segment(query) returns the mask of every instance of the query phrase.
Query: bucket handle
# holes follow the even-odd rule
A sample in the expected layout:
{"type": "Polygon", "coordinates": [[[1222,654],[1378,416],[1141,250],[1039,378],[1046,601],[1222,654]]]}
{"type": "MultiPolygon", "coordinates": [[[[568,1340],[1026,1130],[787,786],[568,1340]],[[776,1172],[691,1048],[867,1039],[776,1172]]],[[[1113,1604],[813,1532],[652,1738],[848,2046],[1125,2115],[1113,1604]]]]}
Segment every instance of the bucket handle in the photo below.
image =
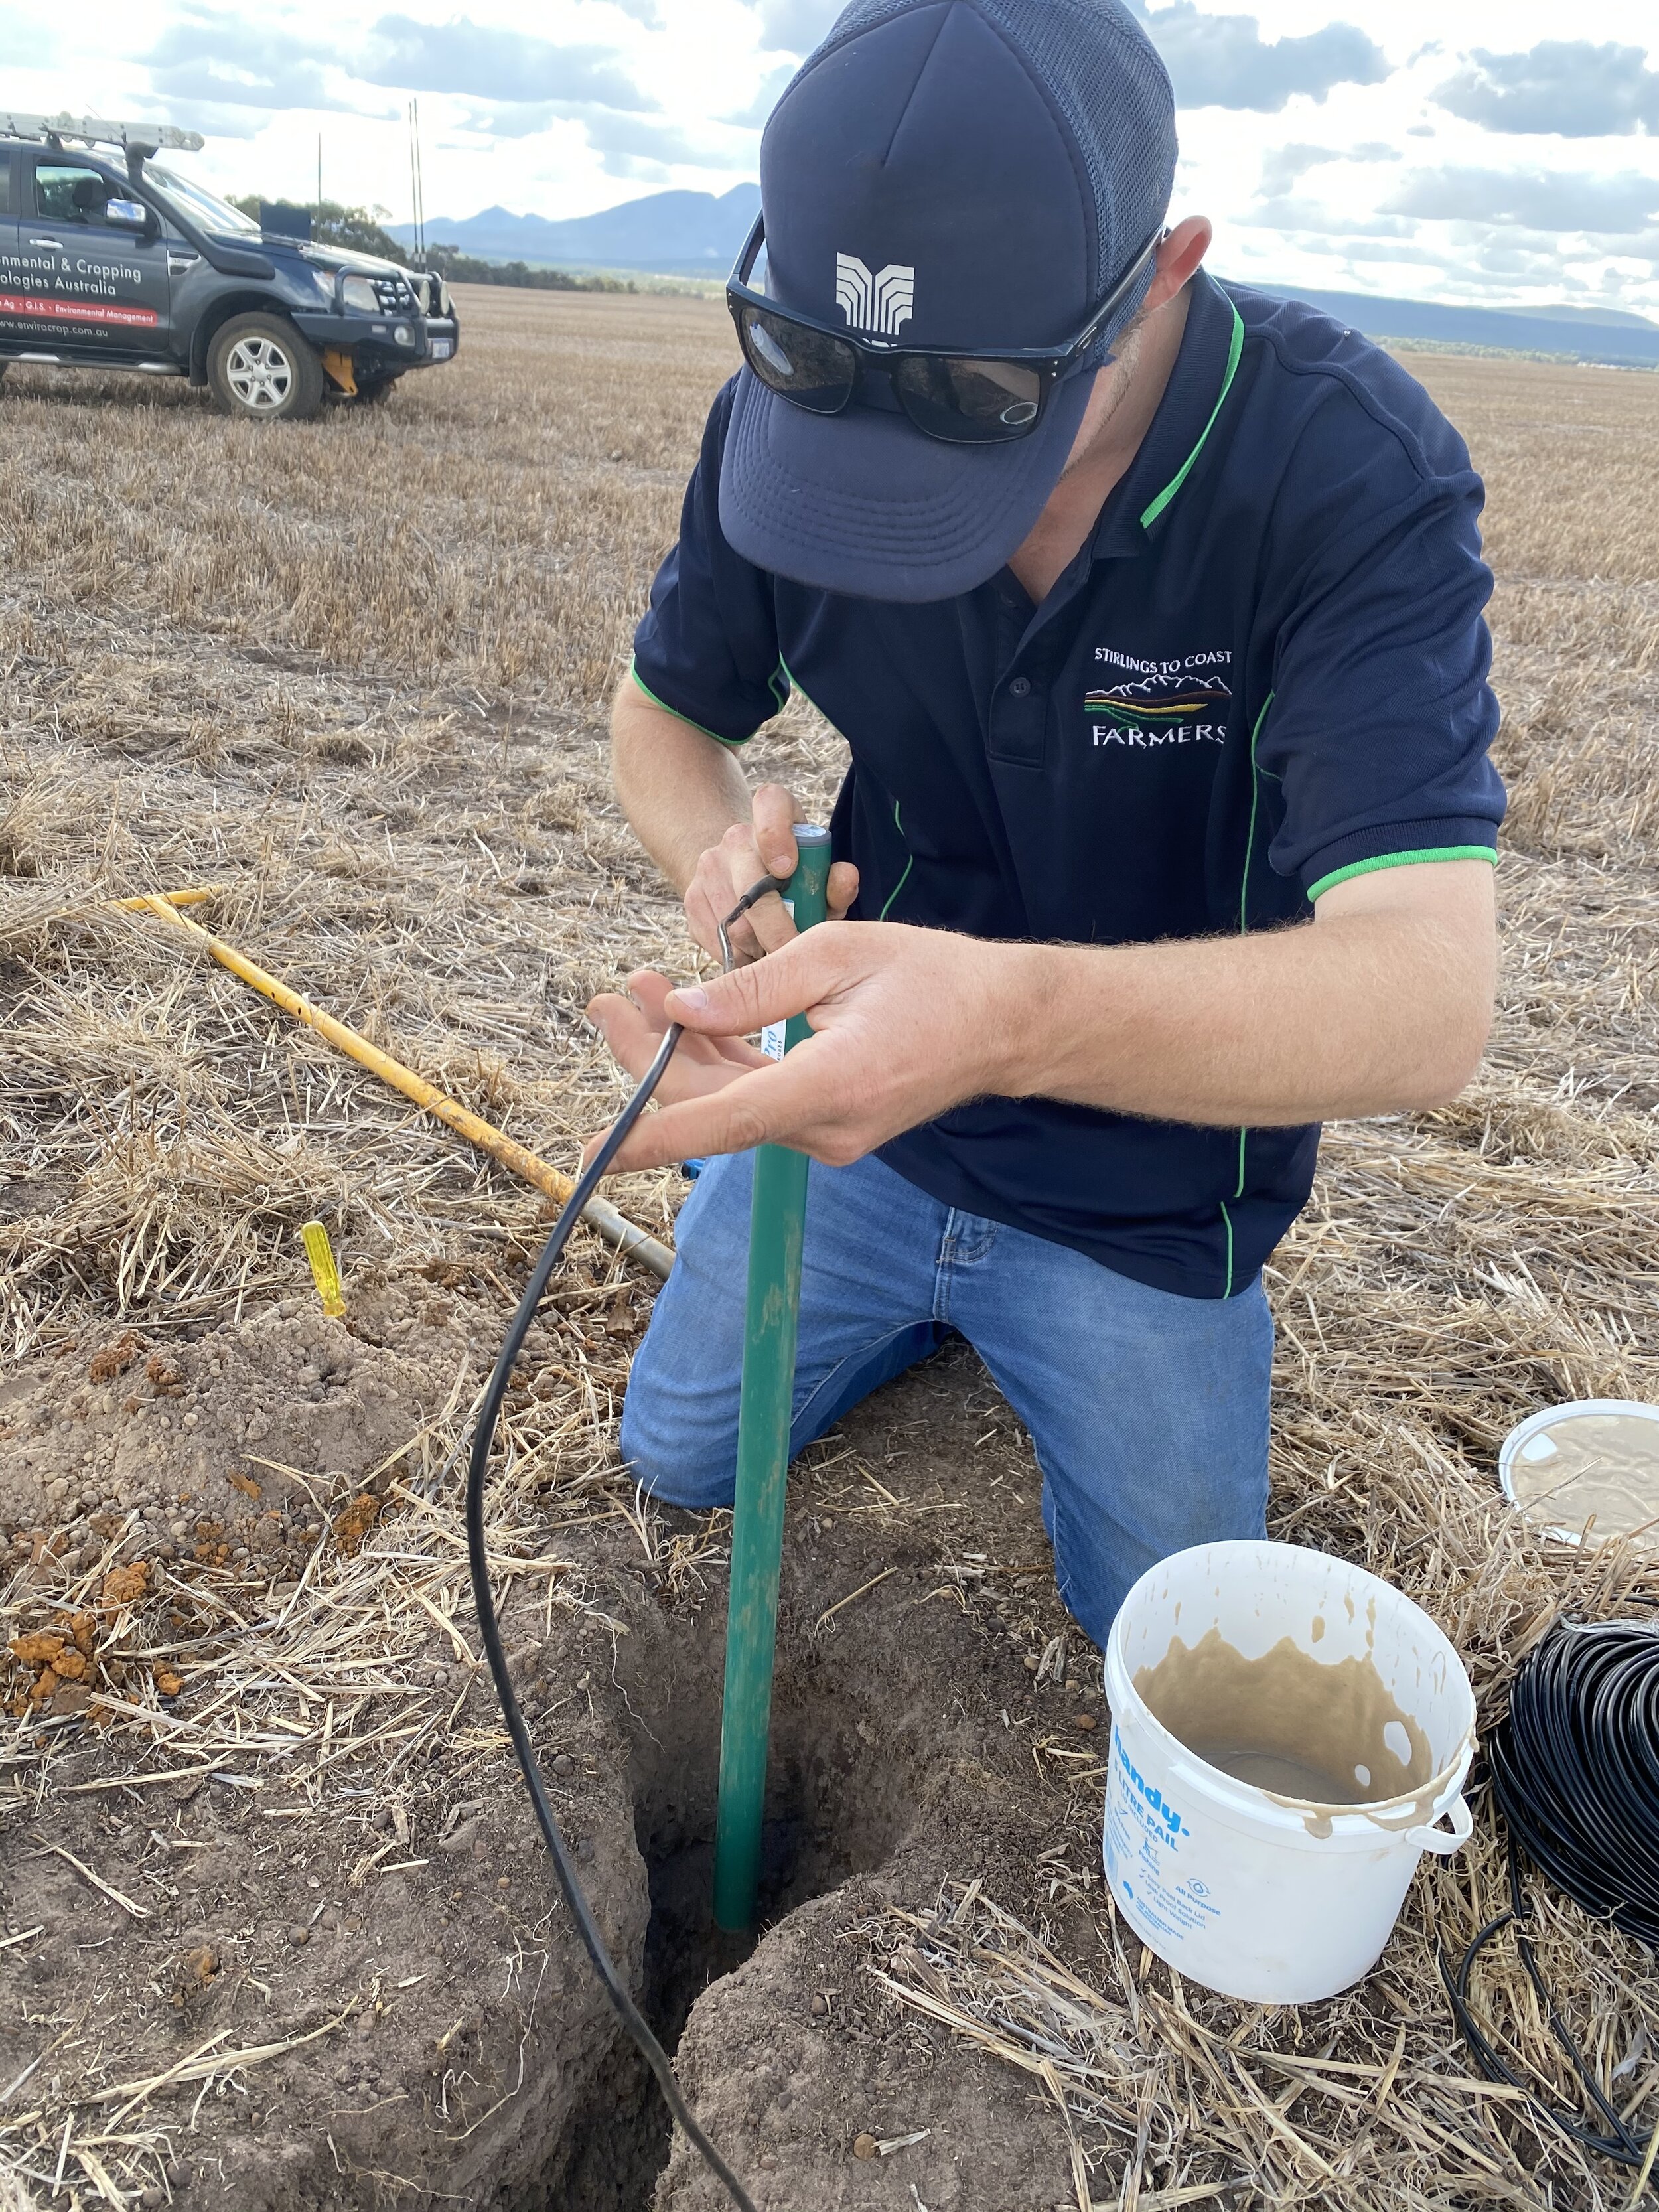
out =
{"type": "Polygon", "coordinates": [[[1473,1831],[1473,1819],[1466,1800],[1461,1793],[1429,1823],[1407,1830],[1404,1840],[1442,1857],[1452,1856],[1468,1841],[1473,1831]],[[1451,1825],[1449,1831],[1438,1826],[1441,1819],[1449,1819],[1451,1825]]]}

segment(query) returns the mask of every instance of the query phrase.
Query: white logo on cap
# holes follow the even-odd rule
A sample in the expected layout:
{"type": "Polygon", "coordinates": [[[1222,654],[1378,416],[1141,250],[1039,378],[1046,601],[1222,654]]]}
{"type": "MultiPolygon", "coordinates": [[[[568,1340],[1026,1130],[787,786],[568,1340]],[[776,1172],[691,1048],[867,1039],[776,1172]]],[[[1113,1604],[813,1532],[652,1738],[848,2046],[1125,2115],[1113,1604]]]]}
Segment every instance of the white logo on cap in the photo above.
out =
{"type": "Polygon", "coordinates": [[[915,268],[890,263],[874,275],[858,256],[836,253],[836,299],[850,326],[879,337],[896,337],[902,325],[913,317],[915,289],[915,268]]]}

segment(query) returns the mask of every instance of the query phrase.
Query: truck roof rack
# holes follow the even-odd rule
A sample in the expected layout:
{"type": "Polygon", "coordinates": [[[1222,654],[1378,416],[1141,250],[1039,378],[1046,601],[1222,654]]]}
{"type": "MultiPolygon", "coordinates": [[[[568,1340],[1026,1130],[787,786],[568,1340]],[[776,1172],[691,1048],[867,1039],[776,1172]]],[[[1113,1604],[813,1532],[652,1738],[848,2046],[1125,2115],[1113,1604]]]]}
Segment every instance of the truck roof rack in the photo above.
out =
{"type": "Polygon", "coordinates": [[[162,149],[191,152],[202,150],[206,142],[201,134],[159,123],[129,123],[68,115],[40,116],[0,110],[0,136],[38,141],[59,146],[67,140],[91,147],[109,145],[143,160],[162,149]]]}

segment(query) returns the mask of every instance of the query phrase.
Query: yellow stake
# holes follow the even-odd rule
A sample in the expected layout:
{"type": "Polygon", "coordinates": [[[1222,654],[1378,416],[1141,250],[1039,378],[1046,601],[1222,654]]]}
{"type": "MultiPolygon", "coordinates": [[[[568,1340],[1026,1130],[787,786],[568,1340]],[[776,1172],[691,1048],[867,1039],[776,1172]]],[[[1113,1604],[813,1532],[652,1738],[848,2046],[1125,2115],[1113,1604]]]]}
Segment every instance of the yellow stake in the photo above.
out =
{"type": "MultiPolygon", "coordinates": [[[[178,894],[147,894],[137,902],[191,937],[220,964],[509,1170],[561,1204],[572,1194],[573,1180],[435,1087],[180,911],[178,894]]],[[[605,1240],[665,1281],[673,1263],[672,1251],[623,1217],[610,1200],[595,1196],[584,1209],[584,1219],[605,1240]]]]}
{"type": "Polygon", "coordinates": [[[174,908],[198,904],[219,896],[234,887],[228,884],[211,884],[152,894],[142,894],[108,901],[103,903],[123,910],[138,912],[152,907],[156,898],[174,908]]]}
{"type": "Polygon", "coordinates": [[[343,1318],[346,1310],[340,1274],[325,1226],[319,1221],[313,1220],[302,1225],[301,1235],[313,1277],[325,1316],[343,1318]]]}

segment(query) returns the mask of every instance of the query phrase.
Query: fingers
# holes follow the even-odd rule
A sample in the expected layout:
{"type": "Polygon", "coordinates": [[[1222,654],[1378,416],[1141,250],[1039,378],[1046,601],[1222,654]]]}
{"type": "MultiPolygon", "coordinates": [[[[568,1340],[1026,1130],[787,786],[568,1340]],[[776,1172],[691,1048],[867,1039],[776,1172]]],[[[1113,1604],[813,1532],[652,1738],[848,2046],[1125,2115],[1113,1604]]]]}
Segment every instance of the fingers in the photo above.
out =
{"type": "Polygon", "coordinates": [[[624,987],[628,1000],[651,1019],[659,1035],[675,1017],[665,1010],[665,1001],[672,987],[665,975],[652,969],[641,969],[630,972],[625,980],[624,987]]]}
{"type": "MultiPolygon", "coordinates": [[[[620,1063],[635,1078],[641,1076],[655,1057],[669,1021],[661,1008],[669,988],[666,978],[645,969],[629,977],[630,998],[614,994],[601,994],[590,1003],[586,1012],[620,1063]]],[[[682,1037],[659,1085],[656,1099],[665,1104],[707,1096],[771,1063],[763,1054],[739,1040],[686,1035],[682,1037]]],[[[603,1141],[605,1132],[600,1130],[583,1147],[584,1166],[603,1141]]],[[[671,1149],[663,1158],[683,1157],[671,1149]]]]}
{"type": "Polygon", "coordinates": [[[660,1018],[652,1018],[630,1000],[612,993],[596,997],[586,1008],[588,1018],[602,1035],[610,1051],[631,1077],[639,1078],[647,1070],[661,1042],[666,1023],[660,1018]]]}
{"type": "Polygon", "coordinates": [[[849,948],[856,948],[863,927],[828,921],[804,936],[797,935],[769,957],[700,984],[674,988],[661,1002],[665,1017],[706,1037],[738,1037],[793,1015],[813,1012],[845,981],[849,948]]]}
{"type": "MultiPolygon", "coordinates": [[[[688,921],[696,942],[711,958],[721,957],[719,926],[743,895],[769,874],[787,880],[798,863],[793,828],[796,803],[783,786],[764,785],[754,794],[750,820],[732,823],[717,845],[702,853],[684,899],[688,921]]],[[[790,941],[796,931],[781,897],[769,894],[731,924],[729,933],[733,955],[740,961],[750,961],[790,941]]]]}
{"type": "Polygon", "coordinates": [[[830,868],[826,885],[827,918],[833,921],[843,920],[857,896],[860,879],[858,868],[850,862],[836,862],[830,868]]]}
{"type": "Polygon", "coordinates": [[[717,922],[730,907],[718,904],[724,893],[724,881],[716,882],[716,871],[723,878],[718,850],[706,851],[698,860],[696,872],[684,895],[684,906],[689,928],[694,940],[707,957],[719,963],[722,957],[717,922]]]}
{"type": "MultiPolygon", "coordinates": [[[[637,970],[628,978],[628,996],[610,993],[595,997],[586,1011],[613,1054],[631,1074],[641,1076],[654,1057],[672,1017],[664,1007],[670,988],[667,979],[654,970],[637,970]]],[[[751,1068],[769,1065],[765,1055],[738,1037],[714,1037],[688,1033],[682,1037],[657,1093],[664,1098],[723,1083],[751,1068]]]]}
{"type": "Polygon", "coordinates": [[[765,1143],[781,1143],[835,1164],[846,1164],[865,1150],[845,1116],[826,1112],[820,1072],[813,1065],[813,1039],[807,1040],[780,1062],[769,1062],[712,1091],[666,1106],[637,1123],[614,1162],[612,1172],[625,1172],[696,1158],[749,1150],[765,1143]]]}
{"type": "MultiPolygon", "coordinates": [[[[751,804],[752,823],[757,848],[763,865],[759,873],[769,873],[786,880],[794,873],[798,862],[798,852],[793,831],[798,811],[793,794],[783,786],[770,782],[757,788],[751,804]]],[[[747,885],[738,885],[739,893],[747,885]]]]}

